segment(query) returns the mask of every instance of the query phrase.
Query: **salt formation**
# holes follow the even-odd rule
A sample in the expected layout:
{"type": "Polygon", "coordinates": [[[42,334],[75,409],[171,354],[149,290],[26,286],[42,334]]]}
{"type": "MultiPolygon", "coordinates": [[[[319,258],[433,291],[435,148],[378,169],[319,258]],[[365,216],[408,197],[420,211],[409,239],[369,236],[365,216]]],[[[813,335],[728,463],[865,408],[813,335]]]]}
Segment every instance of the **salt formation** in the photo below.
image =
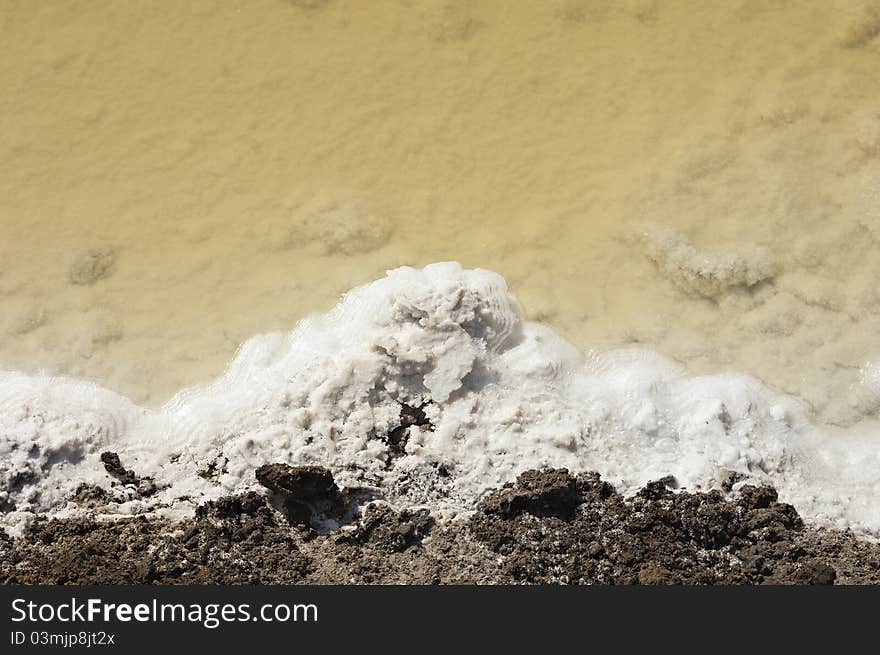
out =
{"type": "Polygon", "coordinates": [[[747,254],[731,253],[710,254],[699,251],[682,235],[667,228],[657,227],[648,229],[641,235],[646,255],[657,265],[658,271],[686,293],[714,298],[733,288],[750,288],[773,277],[775,268],[767,253],[759,249],[747,254]]]}
{"type": "Polygon", "coordinates": [[[312,255],[322,257],[333,255],[356,255],[372,252],[387,244],[393,233],[393,227],[389,220],[369,213],[351,203],[318,194],[295,202],[289,211],[291,219],[289,224],[268,224],[265,239],[266,245],[275,250],[307,249],[312,255]]]}
{"type": "Polygon", "coordinates": [[[142,416],[142,411],[116,394],[88,382],[39,376],[30,376],[13,372],[0,372],[0,511],[7,513],[7,522],[21,519],[21,511],[43,511],[63,507],[66,497],[82,482],[107,482],[102,467],[96,464],[98,453],[123,437],[129,427],[142,416]]]}
{"type": "Polygon", "coordinates": [[[293,332],[257,336],[244,343],[224,376],[204,387],[184,390],[155,413],[140,409],[119,396],[89,383],[8,373],[0,377],[0,474],[6,525],[15,526],[35,512],[59,512],[81,481],[109,485],[99,453],[113,449],[126,467],[153,479],[158,492],[145,499],[118,487],[112,508],[119,514],[189,511],[195,502],[255,486],[254,470],[270,461],[329,466],[340,486],[367,488],[396,506],[427,506],[442,515],[470,509],[481,496],[530,468],[553,466],[579,471],[595,469],[626,491],[670,474],[683,489],[734,488],[749,481],[770,483],[809,520],[880,536],[880,448],[872,434],[829,436],[810,424],[801,405],[744,375],[691,376],[679,365],[653,352],[635,349],[582,354],[545,326],[524,321],[516,301],[499,275],[443,262],[420,270],[400,267],[376,282],[351,290],[331,313],[305,320],[293,332]],[[403,407],[420,407],[431,427],[401,424],[403,407]],[[407,431],[393,454],[388,434],[407,431]]]}
{"type": "Polygon", "coordinates": [[[873,2],[868,2],[858,8],[856,12],[857,18],[848,25],[841,41],[843,47],[849,49],[855,49],[867,47],[880,35],[880,4],[873,2]]]}
{"type": "Polygon", "coordinates": [[[856,389],[856,401],[864,413],[876,413],[880,407],[880,362],[874,361],[866,364],[860,371],[860,382],[856,389]]]}
{"type": "Polygon", "coordinates": [[[116,262],[116,254],[113,249],[105,248],[95,248],[82,253],[71,263],[68,274],[69,282],[74,285],[85,286],[91,285],[112,275],[116,262]]]}

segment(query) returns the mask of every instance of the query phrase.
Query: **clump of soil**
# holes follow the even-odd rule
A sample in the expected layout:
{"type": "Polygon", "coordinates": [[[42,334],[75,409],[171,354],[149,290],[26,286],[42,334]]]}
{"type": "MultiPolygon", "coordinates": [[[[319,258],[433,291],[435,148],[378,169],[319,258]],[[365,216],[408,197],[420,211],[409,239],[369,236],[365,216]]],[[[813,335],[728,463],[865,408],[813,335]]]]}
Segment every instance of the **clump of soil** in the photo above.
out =
{"type": "MultiPolygon", "coordinates": [[[[672,492],[669,479],[647,484],[635,497],[625,498],[593,472],[576,476],[563,469],[524,472],[516,482],[488,495],[469,519],[436,524],[427,510],[398,510],[378,501],[365,505],[351,523],[329,534],[306,533],[274,509],[269,497],[253,492],[203,504],[192,518],[181,522],[139,517],[108,522],[91,519],[36,519],[19,539],[0,533],[0,582],[26,584],[186,584],[395,583],[801,584],[880,583],[880,545],[859,541],[852,534],[805,527],[794,508],[779,501],[773,488],[745,486],[731,499],[716,491],[706,493],[672,492]]],[[[272,492],[307,504],[333,506],[343,495],[325,469],[274,464],[260,469],[259,478],[272,492]]],[[[97,491],[83,486],[77,492],[88,502],[97,491]]]]}
{"type": "Polygon", "coordinates": [[[104,507],[111,500],[111,496],[106,490],[99,486],[81,483],[74,492],[70,500],[81,507],[93,509],[104,507]]]}
{"type": "Polygon", "coordinates": [[[583,498],[576,479],[569,475],[566,469],[553,469],[545,471],[529,470],[520,475],[515,485],[509,485],[485,499],[479,508],[485,516],[497,516],[507,520],[524,513],[539,517],[556,517],[562,519],[572,519],[578,506],[583,503],[583,498]]]}
{"type": "Polygon", "coordinates": [[[391,461],[405,455],[411,427],[417,427],[424,431],[433,431],[434,427],[424,411],[425,405],[414,406],[403,403],[399,415],[399,425],[391,430],[385,435],[383,440],[388,444],[391,461]]]}
{"type": "Polygon", "coordinates": [[[228,466],[229,459],[224,457],[222,462],[217,458],[210,462],[208,464],[205,468],[198,472],[199,477],[216,483],[217,478],[221,475],[228,473],[227,464],[228,466]]]}
{"type": "Polygon", "coordinates": [[[285,516],[291,524],[306,527],[313,527],[322,517],[341,518],[348,503],[333,479],[332,473],[328,469],[317,466],[291,466],[280,462],[259,467],[255,473],[258,482],[282,498],[285,516]]]}
{"type": "Polygon", "coordinates": [[[140,496],[147,497],[153,495],[158,489],[152,478],[148,477],[140,477],[133,471],[124,468],[117,453],[110,451],[101,452],[100,458],[103,465],[108,474],[114,478],[121,484],[128,486],[134,486],[140,496]]]}

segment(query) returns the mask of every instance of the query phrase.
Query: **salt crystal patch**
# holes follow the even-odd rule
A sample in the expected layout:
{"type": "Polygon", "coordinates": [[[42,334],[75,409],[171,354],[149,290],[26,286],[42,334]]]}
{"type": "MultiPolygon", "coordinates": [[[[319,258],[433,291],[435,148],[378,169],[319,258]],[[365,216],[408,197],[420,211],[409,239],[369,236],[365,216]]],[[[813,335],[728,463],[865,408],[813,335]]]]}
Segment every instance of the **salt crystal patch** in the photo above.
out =
{"type": "Polygon", "coordinates": [[[712,298],[716,298],[731,290],[738,288],[750,288],[770,279],[776,274],[777,268],[767,252],[759,247],[743,253],[709,253],[698,250],[682,235],[667,227],[647,227],[640,237],[641,244],[647,257],[656,265],[659,272],[686,293],[712,298]]]}
{"type": "Polygon", "coordinates": [[[874,431],[831,436],[810,423],[802,406],[745,375],[690,376],[679,364],[649,350],[631,349],[581,354],[546,326],[527,322],[501,276],[444,262],[421,269],[402,268],[373,283],[351,290],[331,313],[304,320],[293,332],[257,336],[244,344],[224,375],[207,385],[182,391],[160,410],[148,411],[92,384],[7,373],[0,375],[1,481],[7,490],[5,524],[18,525],[32,512],[60,512],[77,482],[108,483],[96,454],[104,447],[118,452],[126,467],[155,478],[161,490],[152,497],[118,507],[117,512],[160,511],[187,504],[254,487],[254,470],[266,462],[329,466],[340,485],[369,487],[398,506],[428,505],[443,517],[471,509],[485,493],[530,468],[552,466],[597,471],[629,493],[648,481],[673,474],[682,488],[703,489],[719,486],[723,468],[745,481],[771,484],[810,521],[880,536],[880,448],[874,431]],[[384,436],[398,424],[402,404],[423,406],[434,430],[412,435],[402,455],[392,461],[384,436]],[[27,464],[33,444],[42,452],[79,453],[54,466],[30,465],[31,478],[14,484],[15,466],[27,464]],[[211,462],[225,462],[222,473],[211,480],[199,475],[211,462]]]}

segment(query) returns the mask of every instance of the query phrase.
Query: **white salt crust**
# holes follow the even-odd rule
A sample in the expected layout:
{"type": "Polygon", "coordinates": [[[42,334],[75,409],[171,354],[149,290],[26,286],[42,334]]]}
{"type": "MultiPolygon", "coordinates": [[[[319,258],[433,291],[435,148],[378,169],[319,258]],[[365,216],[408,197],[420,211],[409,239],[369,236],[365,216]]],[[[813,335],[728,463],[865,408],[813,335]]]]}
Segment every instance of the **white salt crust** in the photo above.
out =
{"type": "MultiPolygon", "coordinates": [[[[709,489],[728,481],[770,483],[813,524],[852,529],[866,536],[880,536],[880,439],[869,425],[834,434],[811,424],[804,408],[794,399],[775,393],[745,374],[694,376],[657,353],[636,348],[583,354],[544,325],[525,321],[503,278],[486,270],[464,270],[456,263],[439,263],[420,269],[398,268],[380,280],[351,290],[331,313],[306,319],[292,332],[261,335],[244,342],[225,374],[211,384],[182,391],[159,410],[148,410],[88,381],[0,372],[0,476],[2,523],[14,533],[35,513],[66,515],[76,510],[67,498],[81,482],[111,486],[98,455],[105,450],[117,451],[124,465],[142,476],[153,476],[162,491],[140,500],[134,490],[116,486],[111,511],[120,515],[153,512],[173,517],[187,515],[199,501],[255,487],[254,469],[264,463],[318,464],[331,468],[340,486],[369,487],[397,506],[426,506],[447,517],[470,509],[488,491],[532,467],[566,467],[573,471],[596,470],[627,493],[652,479],[673,475],[682,489],[709,489]],[[381,437],[398,425],[401,404],[424,405],[434,431],[411,428],[405,454],[388,467],[388,449],[381,437]]],[[[880,397],[876,368],[868,365],[863,373],[865,403],[880,397]]]]}

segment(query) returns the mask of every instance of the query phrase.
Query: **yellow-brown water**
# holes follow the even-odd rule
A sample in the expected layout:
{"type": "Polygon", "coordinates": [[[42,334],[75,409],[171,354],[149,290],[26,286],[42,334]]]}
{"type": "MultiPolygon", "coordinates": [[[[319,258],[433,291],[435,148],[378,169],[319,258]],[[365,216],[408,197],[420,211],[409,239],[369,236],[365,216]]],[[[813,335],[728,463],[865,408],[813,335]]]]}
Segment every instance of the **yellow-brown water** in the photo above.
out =
{"type": "Polygon", "coordinates": [[[742,370],[807,401],[826,422],[848,423],[872,411],[875,400],[853,392],[862,365],[880,356],[880,73],[880,3],[846,1],[698,1],[290,0],[155,2],[0,0],[0,366],[94,378],[143,402],[157,404],[179,388],[219,374],[241,341],[258,332],[292,328],[302,316],[331,307],[339,294],[396,266],[452,259],[504,274],[531,318],[547,321],[583,348],[639,342],[679,359],[696,371],[742,370]]]}

